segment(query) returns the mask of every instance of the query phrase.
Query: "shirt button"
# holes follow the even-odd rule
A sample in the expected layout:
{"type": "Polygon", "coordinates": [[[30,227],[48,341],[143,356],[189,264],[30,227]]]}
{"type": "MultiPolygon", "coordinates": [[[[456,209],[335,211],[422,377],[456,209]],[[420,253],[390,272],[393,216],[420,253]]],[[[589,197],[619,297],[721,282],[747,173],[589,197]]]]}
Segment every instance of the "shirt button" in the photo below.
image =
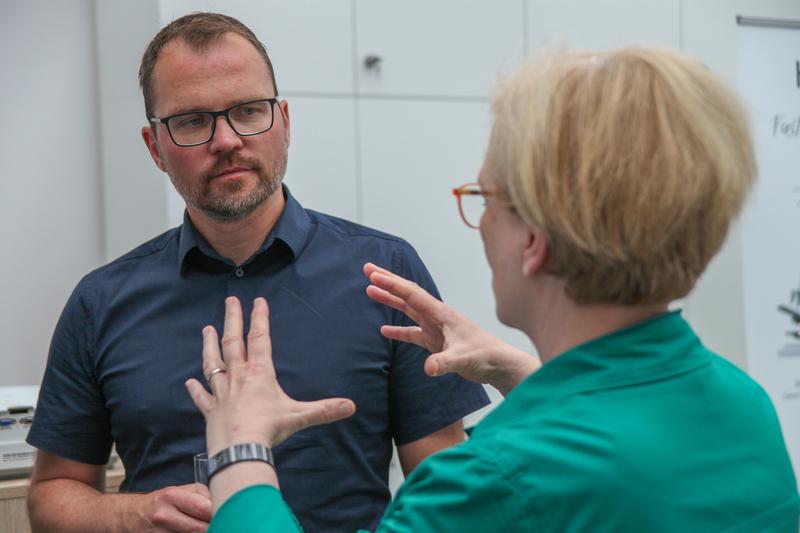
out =
{"type": "Polygon", "coordinates": [[[234,275],[238,278],[242,278],[244,275],[244,271],[241,267],[237,267],[234,272],[234,275]]]}

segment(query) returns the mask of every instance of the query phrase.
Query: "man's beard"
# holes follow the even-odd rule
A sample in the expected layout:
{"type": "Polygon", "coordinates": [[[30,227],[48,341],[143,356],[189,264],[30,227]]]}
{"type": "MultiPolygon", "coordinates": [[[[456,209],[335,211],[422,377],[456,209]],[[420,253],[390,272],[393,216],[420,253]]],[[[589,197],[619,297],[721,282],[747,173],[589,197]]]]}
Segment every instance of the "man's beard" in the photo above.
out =
{"type": "Polygon", "coordinates": [[[221,156],[209,172],[202,179],[200,183],[196,185],[179,182],[170,176],[172,183],[188,205],[217,220],[228,221],[240,220],[250,215],[279,188],[287,168],[287,151],[282,150],[278,157],[272,161],[271,167],[267,172],[259,160],[248,158],[244,158],[233,152],[221,156]],[[231,167],[247,168],[255,172],[258,178],[256,186],[251,192],[242,193],[243,184],[239,182],[228,184],[222,192],[213,193],[211,189],[211,180],[224,170],[231,167]]]}

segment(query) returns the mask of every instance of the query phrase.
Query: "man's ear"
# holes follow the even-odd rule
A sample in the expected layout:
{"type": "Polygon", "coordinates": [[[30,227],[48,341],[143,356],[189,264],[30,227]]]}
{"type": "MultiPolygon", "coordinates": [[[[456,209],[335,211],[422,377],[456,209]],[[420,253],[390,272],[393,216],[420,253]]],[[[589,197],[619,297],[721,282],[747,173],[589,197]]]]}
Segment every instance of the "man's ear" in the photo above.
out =
{"type": "Polygon", "coordinates": [[[152,128],[148,126],[142,127],[141,133],[143,140],[152,158],[159,169],[166,172],[163,160],[158,145],[158,141],[152,128]]]}
{"type": "Polygon", "coordinates": [[[550,243],[548,235],[540,228],[529,226],[526,245],[522,257],[522,272],[524,276],[529,277],[534,275],[544,269],[549,258],[550,252],[550,243]]]}
{"type": "Polygon", "coordinates": [[[287,100],[281,100],[277,105],[281,108],[284,124],[285,135],[287,146],[290,144],[290,140],[291,134],[290,129],[290,123],[289,108],[287,100]]]}

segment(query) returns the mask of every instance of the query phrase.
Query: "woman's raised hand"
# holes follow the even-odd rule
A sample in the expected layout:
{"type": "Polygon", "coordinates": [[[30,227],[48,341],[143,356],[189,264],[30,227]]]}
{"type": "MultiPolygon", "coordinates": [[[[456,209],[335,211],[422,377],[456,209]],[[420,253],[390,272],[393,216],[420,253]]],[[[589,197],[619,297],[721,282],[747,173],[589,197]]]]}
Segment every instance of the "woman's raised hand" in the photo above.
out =
{"type": "Polygon", "coordinates": [[[212,393],[208,393],[196,379],[189,380],[186,385],[195,404],[202,411],[207,423],[207,447],[210,455],[232,445],[248,442],[257,442],[269,446],[275,446],[296,432],[310,426],[332,422],[351,416],[356,410],[351,399],[333,398],[309,402],[296,401],[285,393],[278,382],[273,364],[267,301],[263,298],[255,299],[251,316],[250,329],[245,344],[242,311],[238,298],[230,297],[225,300],[226,307],[223,338],[220,345],[216,330],[210,325],[203,329],[203,370],[212,393]]]}
{"type": "Polygon", "coordinates": [[[427,349],[431,354],[424,364],[427,375],[434,376],[455,372],[472,381],[491,384],[504,395],[541,365],[536,358],[506,343],[482,329],[451,307],[438,300],[416,284],[374,264],[368,263],[363,268],[371,283],[367,288],[367,295],[372,299],[404,313],[415,322],[418,326],[405,326],[385,325],[381,327],[381,334],[390,339],[413,343],[427,349]]]}

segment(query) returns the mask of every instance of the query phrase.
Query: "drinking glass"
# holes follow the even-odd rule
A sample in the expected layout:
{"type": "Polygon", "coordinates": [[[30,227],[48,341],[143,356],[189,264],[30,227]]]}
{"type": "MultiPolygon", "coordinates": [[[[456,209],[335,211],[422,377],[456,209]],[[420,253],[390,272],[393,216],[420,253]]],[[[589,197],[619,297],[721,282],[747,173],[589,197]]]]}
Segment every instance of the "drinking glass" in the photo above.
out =
{"type": "Polygon", "coordinates": [[[205,452],[194,454],[194,473],[195,483],[206,485],[208,485],[208,454],[205,452]]]}

